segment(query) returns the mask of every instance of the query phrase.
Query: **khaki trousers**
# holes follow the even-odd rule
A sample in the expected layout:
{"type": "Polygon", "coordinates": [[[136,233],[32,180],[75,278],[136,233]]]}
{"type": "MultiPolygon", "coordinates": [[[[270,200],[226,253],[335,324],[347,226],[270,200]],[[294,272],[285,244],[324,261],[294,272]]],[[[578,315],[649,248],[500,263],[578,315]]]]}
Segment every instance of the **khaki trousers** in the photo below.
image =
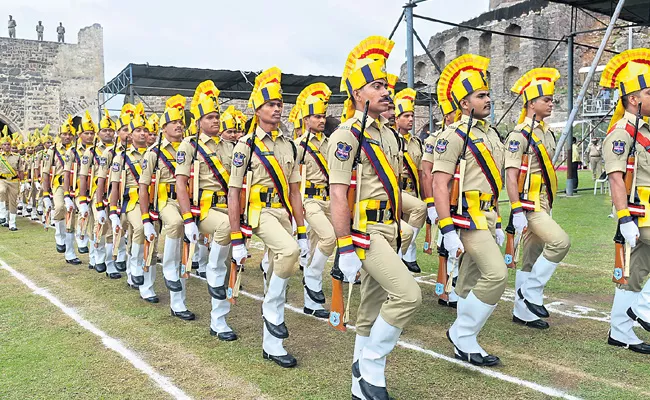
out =
{"type": "Polygon", "coordinates": [[[260,215],[259,226],[253,230],[253,233],[263,241],[269,252],[269,271],[266,273],[269,280],[274,272],[279,278],[286,279],[294,275],[298,267],[297,263],[300,252],[297,242],[294,238],[292,224],[288,214],[284,208],[263,208],[260,215]]]}
{"type": "Polygon", "coordinates": [[[558,263],[563,260],[570,248],[570,238],[566,233],[552,218],[548,210],[548,202],[546,194],[544,192],[541,197],[541,211],[527,212],[528,227],[526,231],[523,235],[523,261],[522,270],[525,272],[530,272],[534,263],[541,254],[550,262],[558,263]]]}
{"type": "Polygon", "coordinates": [[[131,245],[134,244],[143,245],[145,240],[144,235],[144,229],[141,217],[141,213],[139,205],[137,201],[133,210],[126,213],[126,218],[128,223],[131,227],[130,234],[129,238],[130,238],[129,244],[131,245]]]}
{"type": "Polygon", "coordinates": [[[632,249],[630,261],[630,275],[627,285],[617,285],[618,288],[635,292],[641,292],[645,280],[650,272],[650,227],[642,227],[644,228],[639,228],[640,236],[636,246],[632,249]]]}
{"type": "Polygon", "coordinates": [[[602,171],[602,162],[601,164],[602,157],[591,157],[590,155],[589,160],[589,168],[591,169],[593,178],[595,181],[601,175],[602,171]]]}
{"type": "Polygon", "coordinates": [[[172,239],[176,239],[183,238],[184,232],[184,225],[179,206],[177,201],[172,199],[168,199],[167,202],[163,208],[159,213],[159,217],[166,229],[166,236],[172,239]]]}
{"type": "Polygon", "coordinates": [[[500,250],[495,240],[495,232],[497,215],[495,211],[483,212],[487,218],[488,230],[460,230],[459,236],[466,252],[461,256],[458,279],[455,291],[461,297],[465,299],[471,290],[481,302],[491,305],[496,305],[506,287],[508,275],[507,268],[500,250]]]}
{"type": "Polygon", "coordinates": [[[231,228],[227,209],[211,208],[208,212],[207,216],[202,220],[200,222],[198,226],[200,232],[206,235],[213,235],[213,241],[221,246],[226,246],[231,243],[230,236],[231,228]]]}
{"type": "MultiPolygon", "coordinates": [[[[305,198],[304,202],[305,218],[310,226],[311,232],[310,239],[317,240],[317,247],[324,255],[329,256],[333,253],[336,245],[336,236],[331,221],[331,217],[329,201],[318,200],[311,198],[305,198]]],[[[311,251],[313,252],[316,248],[312,243],[311,251]]]]}
{"type": "Polygon", "coordinates": [[[54,209],[52,213],[52,220],[55,221],[65,220],[66,212],[65,204],[64,199],[64,191],[62,186],[59,186],[53,193],[53,207],[54,209]]]}
{"type": "Polygon", "coordinates": [[[379,315],[391,326],[402,329],[408,324],[417,308],[421,303],[421,291],[419,286],[396,252],[397,248],[397,224],[376,224],[368,226],[368,232],[370,236],[370,248],[365,253],[365,258],[362,262],[361,279],[361,297],[356,322],[357,334],[363,336],[369,336],[371,328],[379,315]]]}
{"type": "Polygon", "coordinates": [[[13,182],[5,180],[2,180],[0,184],[0,201],[4,200],[6,204],[7,211],[11,214],[17,214],[17,210],[18,198],[20,187],[20,182],[13,182]]]}
{"type": "MultiPolygon", "coordinates": [[[[107,213],[106,220],[99,235],[96,239],[100,242],[103,237],[107,243],[113,243],[113,234],[112,229],[111,222],[108,218],[108,211],[107,213]]],[[[95,207],[96,201],[93,195],[93,199],[90,205],[92,216],[93,214],[93,225],[88,225],[92,227],[93,231],[89,233],[94,241],[95,239],[94,234],[99,226],[98,217],[98,212],[95,207]]]]}
{"type": "MultiPolygon", "coordinates": [[[[427,206],[423,201],[408,193],[403,191],[402,194],[402,212],[403,214],[402,219],[408,223],[412,227],[420,229],[423,227],[427,216],[427,206]]],[[[403,240],[407,245],[411,242],[403,240]]]]}

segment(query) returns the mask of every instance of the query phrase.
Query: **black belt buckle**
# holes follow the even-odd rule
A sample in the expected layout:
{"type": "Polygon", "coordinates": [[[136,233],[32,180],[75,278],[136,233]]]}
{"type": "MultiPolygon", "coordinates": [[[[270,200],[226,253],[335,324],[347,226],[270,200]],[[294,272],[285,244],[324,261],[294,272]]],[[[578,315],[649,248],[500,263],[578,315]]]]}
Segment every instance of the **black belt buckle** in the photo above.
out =
{"type": "Polygon", "coordinates": [[[220,204],[226,204],[226,196],[224,195],[219,195],[216,193],[214,193],[212,198],[212,202],[211,207],[214,207],[220,204]]]}
{"type": "Polygon", "coordinates": [[[366,210],[366,217],[368,221],[379,223],[382,223],[393,219],[392,210],[388,209],[379,209],[377,210],[366,210]]]}

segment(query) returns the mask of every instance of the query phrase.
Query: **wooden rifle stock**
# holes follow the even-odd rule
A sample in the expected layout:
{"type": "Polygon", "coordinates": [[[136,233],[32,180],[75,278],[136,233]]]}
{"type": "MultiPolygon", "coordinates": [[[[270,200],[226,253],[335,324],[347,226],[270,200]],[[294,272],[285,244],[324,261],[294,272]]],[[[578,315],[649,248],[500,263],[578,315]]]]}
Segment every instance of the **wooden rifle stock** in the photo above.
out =
{"type": "Polygon", "coordinates": [[[523,194],[525,189],[525,185],[526,177],[529,167],[529,157],[527,153],[523,153],[521,161],[521,165],[519,169],[518,178],[518,193],[523,194]]]}
{"type": "Polygon", "coordinates": [[[626,243],[624,238],[620,231],[620,224],[618,224],[616,233],[614,237],[615,249],[615,265],[612,280],[615,283],[619,284],[624,285],[628,283],[627,278],[629,275],[629,271],[626,276],[627,267],[626,262],[626,243]]]}
{"type": "Polygon", "coordinates": [[[626,190],[626,194],[630,197],[633,196],[632,189],[635,175],[636,165],[637,165],[636,156],[635,152],[631,152],[627,158],[626,168],[626,172],[624,176],[624,182],[626,190]]]}
{"type": "Polygon", "coordinates": [[[435,292],[438,297],[444,301],[448,301],[449,299],[448,295],[445,290],[447,285],[448,277],[447,265],[449,253],[444,246],[444,240],[441,240],[440,244],[438,247],[438,253],[439,263],[438,272],[435,289],[435,292]]]}
{"type": "Polygon", "coordinates": [[[516,246],[517,246],[515,238],[516,232],[513,223],[513,215],[511,212],[508,224],[505,229],[506,237],[506,246],[504,258],[506,266],[511,269],[516,269],[516,246]]]}
{"type": "Polygon", "coordinates": [[[432,238],[432,224],[428,216],[426,220],[425,235],[424,247],[423,249],[424,253],[431,255],[432,253],[432,248],[431,244],[432,238]]]}
{"type": "Polygon", "coordinates": [[[338,267],[340,254],[337,248],[334,263],[330,274],[332,278],[332,292],[330,313],[330,317],[328,322],[330,326],[337,330],[344,332],[347,330],[344,318],[345,310],[343,289],[344,283],[344,276],[342,272],[338,267]]]}

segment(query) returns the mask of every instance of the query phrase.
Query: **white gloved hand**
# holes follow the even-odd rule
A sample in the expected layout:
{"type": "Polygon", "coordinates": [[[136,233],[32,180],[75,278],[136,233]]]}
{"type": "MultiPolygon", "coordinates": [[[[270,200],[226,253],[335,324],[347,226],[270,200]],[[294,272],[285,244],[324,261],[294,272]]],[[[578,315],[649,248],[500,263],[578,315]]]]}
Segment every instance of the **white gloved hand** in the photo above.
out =
{"type": "Polygon", "coordinates": [[[79,214],[83,217],[87,218],[89,214],[89,208],[87,203],[80,203],[79,206],[79,214]]]}
{"type": "Polygon", "coordinates": [[[449,254],[448,258],[459,258],[459,249],[461,254],[465,251],[462,243],[459,237],[457,232],[454,230],[443,234],[443,244],[445,248],[449,254]]]}
{"type": "Polygon", "coordinates": [[[70,212],[74,210],[74,203],[70,197],[65,197],[64,199],[65,207],[68,212],[70,212]]]}
{"type": "Polygon", "coordinates": [[[427,208],[427,213],[428,217],[431,222],[431,224],[436,224],[436,221],[438,218],[437,210],[436,210],[435,206],[431,206],[427,208]]]}
{"type": "Polygon", "coordinates": [[[53,209],[52,208],[52,201],[50,197],[49,196],[45,196],[44,198],[43,196],[43,203],[45,210],[53,209]]]}
{"type": "Polygon", "coordinates": [[[513,213],[513,225],[516,231],[516,232],[521,233],[526,227],[527,229],[528,222],[524,212],[513,213]]]}
{"type": "Polygon", "coordinates": [[[344,253],[339,254],[339,269],[342,271],[348,282],[355,282],[357,274],[362,267],[361,261],[355,251],[344,253]]]}
{"type": "Polygon", "coordinates": [[[309,244],[308,240],[306,238],[302,239],[298,239],[297,241],[300,251],[300,257],[306,257],[308,256],[310,251],[309,244]]]}
{"type": "Polygon", "coordinates": [[[109,218],[111,222],[113,232],[117,232],[117,228],[122,229],[121,224],[119,216],[115,214],[111,214],[109,218]]]}
{"type": "Polygon", "coordinates": [[[638,238],[640,234],[638,227],[633,221],[630,221],[625,223],[620,224],[620,231],[623,236],[625,240],[632,248],[636,246],[638,238]]]}
{"type": "Polygon", "coordinates": [[[40,191],[41,190],[41,186],[40,182],[36,181],[35,183],[35,187],[37,191],[40,191]]]}
{"type": "Polygon", "coordinates": [[[197,243],[199,235],[198,227],[194,221],[191,222],[184,225],[184,229],[185,235],[190,242],[191,243],[197,243]]]}
{"type": "Polygon", "coordinates": [[[504,231],[500,228],[497,228],[499,229],[496,229],[496,242],[499,247],[501,247],[505,241],[505,235],[504,231]]]}
{"type": "Polygon", "coordinates": [[[243,265],[248,256],[248,252],[246,247],[245,244],[239,244],[232,247],[232,257],[238,265],[243,265]]]}
{"type": "Polygon", "coordinates": [[[150,242],[153,242],[157,236],[156,230],[151,222],[147,222],[143,224],[144,230],[145,239],[150,242]]]}
{"type": "Polygon", "coordinates": [[[102,224],[106,223],[106,218],[107,218],[105,210],[99,210],[97,214],[97,219],[100,224],[102,224]]]}

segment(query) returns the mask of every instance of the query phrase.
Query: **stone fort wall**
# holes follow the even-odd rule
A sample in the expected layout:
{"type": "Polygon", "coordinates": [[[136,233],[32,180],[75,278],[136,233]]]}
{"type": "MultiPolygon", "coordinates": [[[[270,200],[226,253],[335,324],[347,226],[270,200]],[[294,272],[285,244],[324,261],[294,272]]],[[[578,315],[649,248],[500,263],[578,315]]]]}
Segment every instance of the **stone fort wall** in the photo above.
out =
{"type": "Polygon", "coordinates": [[[40,129],[49,122],[55,132],[58,124],[70,114],[80,116],[88,108],[96,118],[97,102],[97,91],[104,83],[103,29],[98,23],[78,31],[78,44],[61,43],[21,39],[0,38],[0,113],[0,129],[7,124],[10,131],[32,131],[36,128],[40,129]]]}

